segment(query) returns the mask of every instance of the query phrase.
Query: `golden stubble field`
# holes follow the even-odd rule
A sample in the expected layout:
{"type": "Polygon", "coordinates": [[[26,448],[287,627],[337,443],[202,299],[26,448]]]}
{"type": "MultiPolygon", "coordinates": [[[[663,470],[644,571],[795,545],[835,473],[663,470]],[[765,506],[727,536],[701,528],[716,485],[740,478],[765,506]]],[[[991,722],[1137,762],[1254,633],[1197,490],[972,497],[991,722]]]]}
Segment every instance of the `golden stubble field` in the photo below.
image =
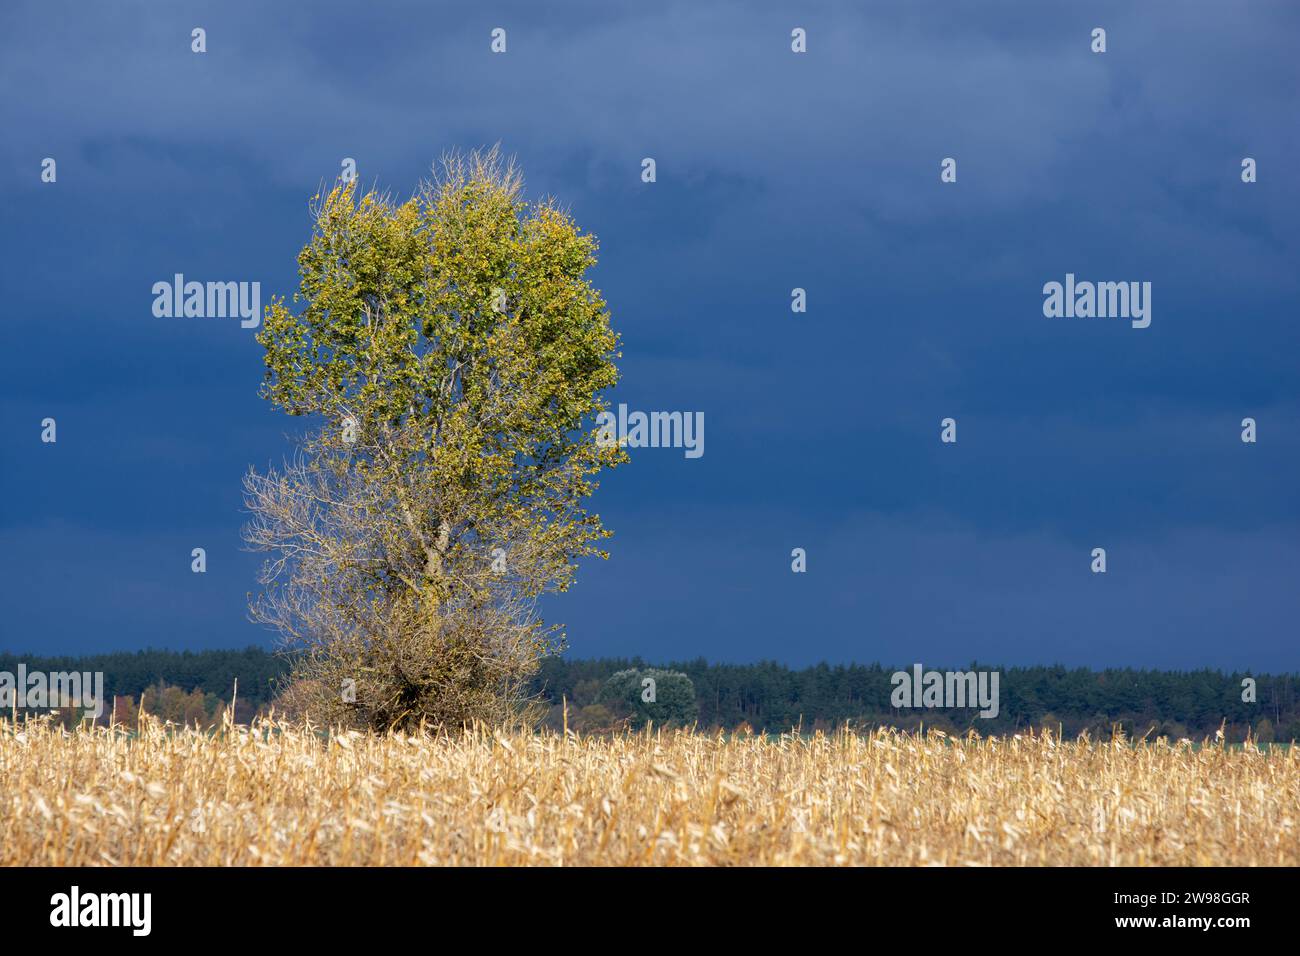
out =
{"type": "Polygon", "coordinates": [[[582,738],[571,733],[503,734],[483,729],[455,737],[327,735],[264,722],[210,733],[148,725],[138,736],[102,729],[68,733],[45,723],[0,726],[0,864],[10,865],[418,865],[422,864],[595,865],[1294,865],[1300,862],[1300,757],[1295,749],[1156,743],[1060,741],[1048,736],[957,739],[884,730],[803,737],[739,737],[680,732],[582,738]]]}

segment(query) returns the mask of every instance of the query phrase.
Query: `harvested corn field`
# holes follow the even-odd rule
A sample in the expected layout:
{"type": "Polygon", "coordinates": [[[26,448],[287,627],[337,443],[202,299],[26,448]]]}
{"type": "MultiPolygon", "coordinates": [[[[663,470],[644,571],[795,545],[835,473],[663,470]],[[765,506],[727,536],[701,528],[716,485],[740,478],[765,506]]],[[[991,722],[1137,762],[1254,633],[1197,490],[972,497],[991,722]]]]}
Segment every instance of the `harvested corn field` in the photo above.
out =
{"type": "Polygon", "coordinates": [[[1187,742],[1059,741],[1048,735],[963,739],[892,731],[773,737],[667,732],[606,737],[478,731],[452,737],[329,735],[267,721],[211,733],[147,723],[136,735],[101,728],[70,733],[44,722],[0,728],[0,828],[3,865],[644,865],[1294,865],[1300,862],[1300,759],[1293,748],[1194,746],[1187,742]]]}

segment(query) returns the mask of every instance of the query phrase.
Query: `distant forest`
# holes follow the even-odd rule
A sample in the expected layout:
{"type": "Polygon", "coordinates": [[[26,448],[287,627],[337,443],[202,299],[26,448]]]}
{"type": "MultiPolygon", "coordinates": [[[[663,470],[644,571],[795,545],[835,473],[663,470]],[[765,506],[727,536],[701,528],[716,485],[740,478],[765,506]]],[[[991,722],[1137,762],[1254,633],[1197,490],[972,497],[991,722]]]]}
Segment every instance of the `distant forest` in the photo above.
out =
{"type": "MultiPolygon", "coordinates": [[[[886,724],[914,730],[920,724],[959,734],[971,728],[984,735],[1049,726],[1071,738],[1084,731],[1107,739],[1117,726],[1130,736],[1211,737],[1223,726],[1229,740],[1242,740],[1248,728],[1259,740],[1284,742],[1300,738],[1300,675],[1230,674],[1209,670],[1182,672],[1124,669],[1095,670],[1047,666],[1001,668],[981,663],[953,669],[1000,671],[1000,712],[996,718],[979,719],[976,709],[900,709],[891,707],[891,674],[910,665],[820,665],[796,670],[778,663],[718,664],[701,659],[653,665],[641,659],[571,659],[560,656],[543,660],[533,688],[544,708],[546,723],[594,733],[619,727],[621,712],[602,697],[601,691],[616,672],[653,667],[685,674],[693,684],[700,727],[775,732],[886,724]],[[1242,701],[1244,678],[1256,680],[1255,703],[1242,701]]],[[[151,650],[70,657],[31,657],[0,653],[0,670],[15,673],[20,662],[30,671],[103,671],[106,696],[117,698],[116,717],[127,723],[142,700],[147,711],[171,720],[210,722],[229,701],[238,678],[237,720],[246,720],[270,707],[284,680],[286,659],[260,647],[194,652],[151,650]]]]}

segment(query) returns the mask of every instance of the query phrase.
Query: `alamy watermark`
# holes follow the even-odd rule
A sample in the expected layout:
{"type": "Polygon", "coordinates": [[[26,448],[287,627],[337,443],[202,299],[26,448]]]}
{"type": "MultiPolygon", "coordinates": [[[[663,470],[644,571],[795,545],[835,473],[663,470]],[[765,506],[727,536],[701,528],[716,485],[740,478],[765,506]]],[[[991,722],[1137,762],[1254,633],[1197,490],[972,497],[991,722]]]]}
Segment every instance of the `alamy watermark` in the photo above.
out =
{"type": "Polygon", "coordinates": [[[58,672],[28,671],[25,664],[19,663],[17,674],[0,670],[0,711],[19,709],[53,709],[76,708],[90,712],[96,719],[103,715],[104,707],[104,672],[58,672]]]}
{"type": "Polygon", "coordinates": [[[145,892],[100,893],[83,892],[74,884],[67,893],[57,893],[50,897],[51,912],[49,920],[52,927],[129,927],[135,937],[149,936],[151,931],[151,893],[145,892]]]}
{"type": "Polygon", "coordinates": [[[900,671],[894,673],[890,679],[895,688],[891,694],[891,706],[898,708],[980,708],[980,718],[996,718],[999,712],[999,693],[1000,673],[996,671],[978,671],[956,672],[924,671],[921,663],[913,664],[912,672],[900,671]]]}
{"type": "Polygon", "coordinates": [[[619,404],[617,414],[607,410],[598,414],[596,420],[598,428],[597,443],[603,447],[620,446],[632,448],[684,448],[686,459],[700,458],[704,453],[704,412],[628,411],[627,404],[619,404]]]}
{"type": "Polygon", "coordinates": [[[212,318],[240,317],[242,328],[258,328],[262,317],[260,281],[216,282],[185,281],[183,274],[177,272],[171,282],[161,281],[154,283],[152,290],[154,297],[153,316],[163,318],[183,317],[212,318]]]}
{"type": "Polygon", "coordinates": [[[1043,313],[1048,318],[1129,318],[1133,328],[1147,328],[1151,323],[1151,281],[1105,282],[1076,281],[1074,273],[1066,273],[1065,282],[1050,281],[1044,285],[1042,291],[1044,296],[1043,313]]]}

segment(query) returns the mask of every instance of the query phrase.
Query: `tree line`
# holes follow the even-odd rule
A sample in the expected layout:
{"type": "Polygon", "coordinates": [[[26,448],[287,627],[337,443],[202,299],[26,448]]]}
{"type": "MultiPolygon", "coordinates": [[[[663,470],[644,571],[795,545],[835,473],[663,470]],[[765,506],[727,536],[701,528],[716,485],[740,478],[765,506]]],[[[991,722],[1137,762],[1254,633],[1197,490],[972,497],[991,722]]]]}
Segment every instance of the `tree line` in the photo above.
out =
{"type": "MultiPolygon", "coordinates": [[[[976,708],[892,708],[893,673],[907,668],[879,664],[817,665],[798,670],[773,661],[745,664],[710,663],[701,658],[662,665],[664,670],[684,673],[693,685],[699,726],[729,728],[745,726],[764,731],[831,729],[847,723],[866,726],[885,724],[908,729],[932,727],[950,732],[1007,733],[1046,726],[1071,738],[1082,732],[1108,738],[1116,727],[1131,736],[1153,735],[1199,740],[1222,729],[1229,740],[1242,740],[1248,728],[1259,740],[1300,740],[1300,675],[1229,673],[1215,670],[1171,671],[1126,668],[1090,669],[1059,666],[999,667],[975,662],[962,670],[1000,672],[1000,713],[993,719],[978,718],[976,708]],[[1253,695],[1242,682],[1254,681],[1253,695]]],[[[566,706],[569,726],[584,730],[608,720],[601,693],[609,674],[648,666],[641,658],[580,660],[552,657],[542,661],[534,685],[551,705],[546,722],[564,721],[566,706]]]]}
{"type": "MultiPolygon", "coordinates": [[[[963,669],[1001,672],[999,716],[981,720],[973,708],[899,709],[890,706],[894,667],[877,664],[819,665],[797,669],[772,661],[747,664],[711,663],[702,658],[654,666],[640,658],[577,659],[554,655],[543,660],[529,687],[547,725],[596,732],[643,724],[648,717],[659,723],[695,723],[700,727],[774,732],[829,729],[848,723],[864,726],[933,727],[950,732],[1006,733],[1049,726],[1071,738],[1084,731],[1107,738],[1117,726],[1131,736],[1153,735],[1199,740],[1223,728],[1229,740],[1241,740],[1248,729],[1262,740],[1300,740],[1300,675],[1229,673],[1207,669],[1191,671],[1067,668],[1059,665],[1001,668],[977,663],[963,669]],[[645,674],[658,679],[657,707],[643,704],[645,674]],[[1254,701],[1243,699],[1247,677],[1255,682],[1254,701]]],[[[116,711],[119,720],[142,700],[149,713],[191,723],[202,709],[210,721],[229,700],[238,679],[237,720],[268,710],[286,689],[293,661],[287,656],[253,646],[241,650],[170,651],[153,649],[81,656],[35,657],[0,654],[0,670],[15,673],[20,662],[30,671],[103,671],[106,696],[119,698],[116,711]]]]}

